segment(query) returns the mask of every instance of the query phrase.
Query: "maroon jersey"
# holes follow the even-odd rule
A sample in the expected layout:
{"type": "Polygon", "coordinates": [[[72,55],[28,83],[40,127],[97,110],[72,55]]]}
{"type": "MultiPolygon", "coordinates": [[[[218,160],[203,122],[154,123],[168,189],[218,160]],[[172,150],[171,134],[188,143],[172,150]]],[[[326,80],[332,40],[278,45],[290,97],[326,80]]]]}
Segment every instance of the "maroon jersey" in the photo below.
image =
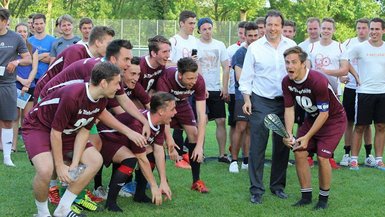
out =
{"type": "Polygon", "coordinates": [[[145,90],[147,93],[150,89],[154,89],[156,87],[157,81],[160,76],[162,72],[165,68],[165,66],[160,66],[156,68],[152,68],[148,62],[149,56],[144,56],[140,58],[140,69],[141,73],[138,81],[142,86],[145,90]]]}
{"type": "MultiPolygon", "coordinates": [[[[117,143],[128,147],[134,154],[146,152],[146,147],[141,148],[134,143],[134,142],[130,140],[124,135],[106,126],[102,123],[99,123],[97,126],[100,136],[103,142],[103,148],[109,148],[105,147],[105,143],[117,143]]],[[[142,113],[148,121],[151,129],[151,134],[147,140],[147,145],[153,145],[155,144],[163,146],[164,140],[164,125],[154,126],[151,121],[150,116],[150,112],[145,109],[142,113]]],[[[127,113],[121,113],[115,117],[122,123],[127,126],[135,132],[142,133],[143,125],[141,122],[131,116],[127,113]]]]}
{"type": "Polygon", "coordinates": [[[318,72],[313,70],[309,70],[306,75],[302,82],[297,82],[290,80],[288,76],[284,77],[282,83],[282,87],[284,98],[284,103],[285,107],[290,107],[294,106],[295,102],[309,114],[308,117],[314,119],[318,116],[319,112],[329,112],[329,119],[335,118],[339,116],[345,112],[340,102],[333,91],[331,86],[329,83],[327,78],[322,74],[318,72]]]}
{"type": "Polygon", "coordinates": [[[90,58],[92,55],[86,45],[79,44],[75,44],[67,48],[57,56],[53,63],[50,66],[48,70],[39,80],[36,85],[34,95],[36,99],[39,97],[40,92],[43,88],[48,82],[50,80],[68,66],[78,60],[84,59],[86,58],[90,58]]]}
{"type": "MultiPolygon", "coordinates": [[[[142,84],[136,83],[135,88],[133,89],[129,89],[129,88],[125,86],[123,87],[124,91],[128,97],[132,100],[138,100],[144,105],[150,103],[150,97],[148,94],[141,85],[142,84]]],[[[107,108],[113,108],[119,106],[119,104],[116,98],[109,99],[109,100],[107,108]]],[[[119,95],[121,94],[116,94],[119,95]]]]}
{"type": "Polygon", "coordinates": [[[176,67],[172,67],[165,69],[162,75],[158,80],[157,85],[157,91],[161,91],[168,92],[174,95],[177,103],[180,101],[186,100],[190,96],[194,95],[196,101],[201,101],[206,99],[205,92],[205,85],[203,77],[199,74],[198,73],[198,78],[194,86],[189,90],[187,89],[179,82],[178,77],[178,72],[176,67]]]}
{"type": "Polygon", "coordinates": [[[103,98],[96,100],[90,98],[88,87],[88,83],[80,83],[74,84],[62,88],[49,95],[36,105],[34,107],[27,116],[23,124],[23,128],[30,130],[30,129],[35,130],[50,131],[51,128],[61,132],[65,135],[71,136],[75,136],[79,129],[83,127],[90,130],[96,119],[105,108],[107,103],[107,99],[103,98]]]}

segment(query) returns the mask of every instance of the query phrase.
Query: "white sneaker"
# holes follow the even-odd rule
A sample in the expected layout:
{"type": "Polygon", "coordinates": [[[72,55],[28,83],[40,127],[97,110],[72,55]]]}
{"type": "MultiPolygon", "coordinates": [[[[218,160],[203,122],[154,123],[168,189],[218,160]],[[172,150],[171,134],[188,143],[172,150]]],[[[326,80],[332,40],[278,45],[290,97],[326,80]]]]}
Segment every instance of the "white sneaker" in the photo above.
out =
{"type": "Polygon", "coordinates": [[[350,162],[350,158],[349,154],[344,154],[342,159],[339,164],[342,166],[349,166],[350,162]]]}
{"type": "Polygon", "coordinates": [[[11,167],[16,167],[12,161],[10,157],[4,157],[4,162],[3,160],[4,165],[11,167]]]}
{"type": "Polygon", "coordinates": [[[231,163],[229,167],[229,172],[232,173],[239,173],[239,170],[237,161],[235,161],[231,163]]]}
{"type": "Polygon", "coordinates": [[[365,161],[365,166],[371,167],[375,167],[376,166],[376,162],[374,156],[372,155],[368,155],[370,156],[366,158],[365,161]]]}
{"type": "Polygon", "coordinates": [[[107,199],[108,192],[103,186],[99,186],[96,190],[93,191],[93,194],[97,197],[101,198],[105,200],[107,199]]]}
{"type": "Polygon", "coordinates": [[[248,170],[248,164],[244,164],[242,161],[241,168],[243,170],[248,170]]]}

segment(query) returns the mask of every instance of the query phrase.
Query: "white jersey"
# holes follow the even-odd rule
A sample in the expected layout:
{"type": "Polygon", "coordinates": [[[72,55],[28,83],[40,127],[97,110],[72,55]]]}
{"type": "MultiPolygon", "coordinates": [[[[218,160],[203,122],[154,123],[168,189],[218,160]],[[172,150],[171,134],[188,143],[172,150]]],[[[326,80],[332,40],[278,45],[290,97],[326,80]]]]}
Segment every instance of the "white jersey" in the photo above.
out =
{"type": "Polygon", "coordinates": [[[237,42],[237,43],[230,45],[227,49],[227,51],[229,59],[229,65],[230,69],[229,74],[229,94],[235,94],[235,77],[234,70],[231,66],[231,61],[232,57],[235,53],[241,46],[241,43],[237,42]]]}
{"type": "Polygon", "coordinates": [[[182,38],[179,34],[177,34],[172,37],[169,40],[171,44],[171,51],[170,58],[171,62],[176,63],[180,59],[186,57],[191,57],[191,53],[192,49],[197,49],[197,40],[194,36],[190,35],[189,35],[188,39],[186,39],[182,38]]]}
{"type": "Polygon", "coordinates": [[[204,79],[206,86],[207,91],[221,91],[221,86],[220,82],[221,80],[220,74],[221,68],[221,62],[228,60],[228,56],[226,48],[223,42],[219,41],[213,38],[209,44],[201,42],[200,40],[197,40],[198,50],[198,60],[201,68],[201,72],[204,79]]]}
{"type": "Polygon", "coordinates": [[[368,40],[355,46],[350,50],[349,55],[349,59],[357,59],[358,72],[360,79],[362,85],[358,86],[356,91],[357,93],[376,94],[381,94],[385,93],[385,42],[379,47],[375,47],[370,44],[368,40]]]}
{"type": "MultiPolygon", "coordinates": [[[[346,48],[347,52],[349,53],[350,50],[355,46],[361,43],[357,37],[353,38],[351,38],[346,40],[343,44],[346,48]]],[[[348,83],[346,83],[345,87],[351,89],[356,89],[357,87],[356,81],[354,77],[350,72],[348,75],[348,79],[349,79],[348,83]]],[[[357,65],[357,59],[349,59],[350,64],[351,64],[356,71],[358,70],[357,65]]]]}
{"type": "Polygon", "coordinates": [[[308,48],[311,43],[309,39],[309,38],[299,44],[298,45],[303,51],[307,51],[308,48]]]}
{"type": "MultiPolygon", "coordinates": [[[[332,43],[326,46],[320,45],[320,41],[310,44],[307,50],[309,62],[310,61],[312,66],[311,66],[313,70],[321,71],[322,68],[330,70],[334,70],[340,68],[340,60],[348,60],[347,54],[345,46],[340,43],[333,40],[332,43]]],[[[342,95],[342,91],[340,83],[338,77],[326,75],[333,89],[338,95],[342,95]]]]}

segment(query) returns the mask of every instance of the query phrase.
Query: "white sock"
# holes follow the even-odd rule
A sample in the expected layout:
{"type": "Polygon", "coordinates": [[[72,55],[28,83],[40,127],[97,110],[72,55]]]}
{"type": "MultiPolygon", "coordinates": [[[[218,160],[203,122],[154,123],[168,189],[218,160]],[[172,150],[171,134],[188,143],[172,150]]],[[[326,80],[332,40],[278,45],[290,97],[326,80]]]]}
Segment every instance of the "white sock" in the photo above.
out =
{"type": "Polygon", "coordinates": [[[38,211],[38,216],[51,216],[51,215],[48,208],[48,200],[44,201],[45,202],[40,202],[35,199],[35,203],[38,211]]]}
{"type": "Polygon", "coordinates": [[[351,162],[356,161],[354,162],[358,162],[358,156],[351,156],[351,162]]]}
{"type": "Polygon", "coordinates": [[[378,163],[383,161],[383,158],[381,157],[375,157],[376,164],[378,164],[378,163]]]}
{"type": "Polygon", "coordinates": [[[58,206],[55,210],[54,212],[54,216],[66,216],[71,210],[71,206],[75,199],[76,199],[77,195],[69,191],[68,187],[67,189],[60,200],[60,202],[58,206]]]}
{"type": "Polygon", "coordinates": [[[2,131],[2,136],[3,150],[4,158],[7,157],[9,157],[10,158],[12,146],[13,136],[13,129],[7,129],[3,128],[2,131]]]}
{"type": "Polygon", "coordinates": [[[57,180],[50,180],[50,185],[49,186],[50,188],[56,186],[57,186],[57,180]]]}

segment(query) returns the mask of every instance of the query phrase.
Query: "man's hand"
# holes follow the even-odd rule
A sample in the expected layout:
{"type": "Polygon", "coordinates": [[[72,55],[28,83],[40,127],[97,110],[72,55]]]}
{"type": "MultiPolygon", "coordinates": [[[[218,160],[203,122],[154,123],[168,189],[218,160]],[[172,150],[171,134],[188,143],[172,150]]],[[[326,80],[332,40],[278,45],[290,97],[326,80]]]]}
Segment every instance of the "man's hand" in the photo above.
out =
{"type": "Polygon", "coordinates": [[[223,100],[227,102],[229,101],[229,97],[228,90],[227,88],[222,88],[220,95],[223,100]]]}
{"type": "Polygon", "coordinates": [[[9,73],[13,73],[18,65],[19,65],[20,60],[13,60],[15,61],[11,61],[7,66],[6,69],[9,73]]]}
{"type": "Polygon", "coordinates": [[[147,139],[149,138],[151,134],[151,130],[148,122],[146,122],[143,126],[142,132],[142,136],[143,136],[147,139]]]}
{"type": "Polygon", "coordinates": [[[172,193],[167,182],[161,182],[159,188],[162,194],[166,196],[165,197],[164,201],[168,200],[172,200],[171,195],[172,197],[172,193]]]}
{"type": "Polygon", "coordinates": [[[140,134],[132,130],[130,130],[127,134],[126,132],[126,136],[138,146],[142,148],[146,146],[147,142],[146,138],[140,134]]]}
{"type": "Polygon", "coordinates": [[[242,108],[244,113],[248,115],[251,115],[252,110],[251,107],[251,103],[250,101],[246,102],[246,100],[242,108]]]}
{"type": "Polygon", "coordinates": [[[151,188],[152,198],[152,202],[156,205],[161,205],[162,203],[162,197],[161,190],[156,186],[152,186],[151,188]]]}
{"type": "Polygon", "coordinates": [[[72,180],[69,175],[69,171],[70,167],[66,166],[68,165],[62,164],[61,165],[57,165],[56,167],[56,171],[58,178],[61,182],[64,182],[68,184],[72,183],[72,180]]]}
{"type": "Polygon", "coordinates": [[[170,160],[175,161],[177,160],[179,155],[177,151],[176,152],[176,148],[179,149],[179,148],[175,143],[171,145],[167,144],[168,155],[169,155],[170,160]]]}
{"type": "Polygon", "coordinates": [[[196,146],[193,151],[191,158],[192,160],[197,162],[199,163],[203,162],[203,149],[200,147],[196,146]]]}
{"type": "Polygon", "coordinates": [[[295,139],[292,134],[291,136],[290,134],[290,137],[288,138],[283,137],[283,142],[287,147],[291,149],[292,147],[293,149],[293,144],[294,146],[296,141],[295,139]]]}
{"type": "Polygon", "coordinates": [[[342,76],[340,77],[339,78],[340,82],[346,84],[350,82],[350,80],[348,76],[342,76]]]}
{"type": "Polygon", "coordinates": [[[300,150],[307,150],[308,145],[309,141],[309,138],[306,137],[306,135],[304,136],[297,139],[296,138],[296,142],[294,146],[293,147],[293,151],[300,150]]]}

